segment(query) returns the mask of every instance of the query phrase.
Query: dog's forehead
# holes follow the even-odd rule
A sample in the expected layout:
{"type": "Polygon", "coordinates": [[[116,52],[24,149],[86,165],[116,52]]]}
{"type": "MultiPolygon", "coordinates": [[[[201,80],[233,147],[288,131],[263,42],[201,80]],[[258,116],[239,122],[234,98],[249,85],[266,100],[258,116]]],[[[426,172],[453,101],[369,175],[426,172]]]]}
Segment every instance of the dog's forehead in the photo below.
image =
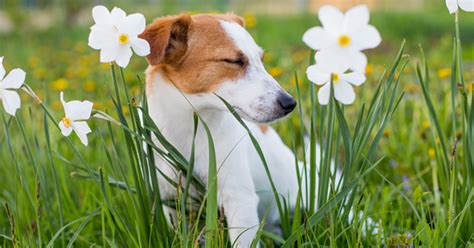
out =
{"type": "Polygon", "coordinates": [[[236,23],[225,20],[221,20],[220,25],[224,30],[226,34],[242,52],[246,55],[251,59],[254,58],[258,59],[262,56],[263,52],[262,48],[256,44],[254,40],[250,34],[240,25],[236,23]]]}

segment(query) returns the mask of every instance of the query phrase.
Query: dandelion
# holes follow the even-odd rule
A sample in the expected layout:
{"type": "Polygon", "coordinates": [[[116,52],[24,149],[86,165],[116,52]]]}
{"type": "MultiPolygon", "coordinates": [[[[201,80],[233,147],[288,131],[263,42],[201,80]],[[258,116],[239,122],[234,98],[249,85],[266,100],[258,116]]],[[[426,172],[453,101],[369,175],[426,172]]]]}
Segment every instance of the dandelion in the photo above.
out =
{"type": "Polygon", "coordinates": [[[281,76],[283,72],[281,68],[279,67],[273,67],[269,69],[269,74],[273,77],[277,77],[281,76]]]}
{"type": "Polygon", "coordinates": [[[250,13],[246,13],[245,15],[244,13],[244,18],[245,26],[248,28],[252,28],[256,26],[257,20],[255,16],[256,15],[254,15],[250,13]]]}
{"type": "Polygon", "coordinates": [[[373,65],[371,64],[367,64],[366,68],[365,69],[365,74],[369,76],[370,75],[373,73],[374,69],[373,65]]]}
{"type": "Polygon", "coordinates": [[[26,73],[21,69],[16,68],[10,71],[8,75],[6,75],[6,72],[3,66],[3,57],[0,57],[0,98],[2,102],[4,108],[7,113],[12,116],[15,116],[16,110],[20,108],[21,104],[20,95],[16,92],[24,83],[26,73]]]}
{"type": "Polygon", "coordinates": [[[472,0],[446,0],[446,4],[450,14],[452,14],[458,11],[459,7],[460,8],[465,11],[472,12],[474,11],[474,1],[472,0]]]}
{"type": "Polygon", "coordinates": [[[360,51],[377,47],[381,42],[381,37],[377,29],[373,26],[368,24],[370,16],[367,5],[360,5],[350,9],[344,15],[340,10],[333,6],[326,5],[320,8],[318,15],[323,27],[313,27],[306,31],[303,36],[303,41],[311,48],[319,51],[316,55],[316,61],[319,61],[321,57],[331,57],[338,61],[349,61],[350,69],[357,71],[364,72],[367,65],[367,57],[360,51]]]}
{"type": "Polygon", "coordinates": [[[470,83],[467,83],[466,86],[466,92],[472,92],[473,90],[473,88],[474,82],[470,83]]]}
{"type": "Polygon", "coordinates": [[[33,73],[35,77],[41,79],[45,78],[46,74],[46,70],[42,68],[38,68],[34,70],[33,73]]]}
{"type": "Polygon", "coordinates": [[[419,89],[418,85],[413,83],[409,83],[405,85],[404,90],[408,93],[416,93],[419,89]]]}
{"type": "Polygon", "coordinates": [[[62,91],[60,94],[60,99],[64,108],[65,113],[65,117],[59,122],[59,126],[61,130],[62,135],[68,136],[74,131],[77,135],[82,143],[87,147],[88,143],[87,134],[91,133],[91,130],[88,125],[86,121],[90,118],[92,110],[93,103],[89,101],[76,101],[78,100],[67,102],[64,101],[64,95],[62,91]]]}
{"type": "Polygon", "coordinates": [[[344,104],[352,104],[355,99],[355,93],[352,85],[358,86],[365,82],[366,78],[364,74],[356,71],[352,72],[347,72],[349,66],[343,63],[339,63],[338,61],[329,59],[329,60],[309,66],[307,70],[307,75],[308,79],[318,85],[322,85],[318,93],[318,99],[320,104],[324,105],[328,104],[331,91],[331,84],[333,85],[334,91],[334,97],[340,102],[344,104]]]}
{"type": "Polygon", "coordinates": [[[69,84],[67,80],[63,78],[61,78],[56,80],[52,82],[51,81],[50,87],[55,90],[58,91],[62,91],[66,89],[67,89],[69,84]]]}
{"type": "Polygon", "coordinates": [[[428,155],[430,159],[433,159],[435,157],[435,153],[436,154],[434,149],[433,148],[429,148],[428,151],[428,155]]]}
{"type": "Polygon", "coordinates": [[[91,80],[87,80],[84,84],[83,87],[85,91],[91,92],[95,91],[96,87],[96,86],[95,82],[91,80]]]}
{"type": "Polygon", "coordinates": [[[451,69],[449,68],[442,68],[437,71],[437,74],[440,79],[444,79],[449,77],[450,75],[451,77],[451,69]]]}
{"type": "Polygon", "coordinates": [[[430,122],[426,120],[422,122],[422,129],[426,129],[425,130],[430,128],[431,126],[430,122]]]}
{"type": "Polygon", "coordinates": [[[150,52],[150,46],[147,41],[138,37],[145,29],[146,25],[146,21],[143,15],[138,13],[132,14],[127,16],[125,12],[119,8],[114,8],[110,13],[105,6],[97,6],[93,8],[92,13],[95,24],[91,27],[91,31],[89,37],[89,46],[96,50],[100,50],[100,61],[104,63],[115,61],[119,66],[123,68],[127,66],[133,53],[132,50],[139,56],[147,56],[150,52]]]}

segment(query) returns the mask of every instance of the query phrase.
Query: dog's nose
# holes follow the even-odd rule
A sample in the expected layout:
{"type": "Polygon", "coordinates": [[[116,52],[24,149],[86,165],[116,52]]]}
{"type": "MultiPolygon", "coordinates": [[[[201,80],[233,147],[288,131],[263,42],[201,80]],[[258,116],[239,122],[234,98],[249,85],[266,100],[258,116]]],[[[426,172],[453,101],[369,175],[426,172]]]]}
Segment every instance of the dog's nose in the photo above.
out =
{"type": "Polygon", "coordinates": [[[280,94],[280,95],[277,100],[280,106],[284,111],[285,114],[287,114],[291,112],[296,106],[297,104],[295,100],[289,95],[285,93],[284,94],[280,94]]]}

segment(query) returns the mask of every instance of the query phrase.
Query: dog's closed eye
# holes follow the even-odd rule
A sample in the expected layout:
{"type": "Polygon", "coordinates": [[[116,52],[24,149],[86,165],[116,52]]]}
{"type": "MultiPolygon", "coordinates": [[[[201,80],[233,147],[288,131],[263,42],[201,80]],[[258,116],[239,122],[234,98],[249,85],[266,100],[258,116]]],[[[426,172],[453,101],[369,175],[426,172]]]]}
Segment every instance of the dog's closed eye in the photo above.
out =
{"type": "Polygon", "coordinates": [[[229,64],[237,65],[243,67],[245,64],[244,60],[242,58],[239,58],[235,59],[224,59],[220,60],[222,61],[229,64]]]}

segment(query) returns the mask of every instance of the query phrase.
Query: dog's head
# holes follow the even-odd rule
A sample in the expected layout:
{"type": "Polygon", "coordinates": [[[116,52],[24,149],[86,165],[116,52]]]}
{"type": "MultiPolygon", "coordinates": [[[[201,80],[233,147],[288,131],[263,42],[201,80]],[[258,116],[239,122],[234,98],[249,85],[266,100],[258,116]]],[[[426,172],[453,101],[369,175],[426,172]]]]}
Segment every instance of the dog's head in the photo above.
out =
{"type": "Polygon", "coordinates": [[[214,94],[218,95],[227,100],[238,112],[244,118],[253,122],[270,122],[286,115],[292,111],[297,104],[294,100],[265,69],[262,61],[263,51],[244,28],[242,18],[231,14],[204,14],[191,16],[183,14],[179,16],[171,16],[159,18],[149,25],[141,36],[148,41],[151,47],[151,53],[147,58],[150,65],[163,73],[186,95],[199,98],[199,108],[215,108],[225,110],[225,107],[214,94]]]}

